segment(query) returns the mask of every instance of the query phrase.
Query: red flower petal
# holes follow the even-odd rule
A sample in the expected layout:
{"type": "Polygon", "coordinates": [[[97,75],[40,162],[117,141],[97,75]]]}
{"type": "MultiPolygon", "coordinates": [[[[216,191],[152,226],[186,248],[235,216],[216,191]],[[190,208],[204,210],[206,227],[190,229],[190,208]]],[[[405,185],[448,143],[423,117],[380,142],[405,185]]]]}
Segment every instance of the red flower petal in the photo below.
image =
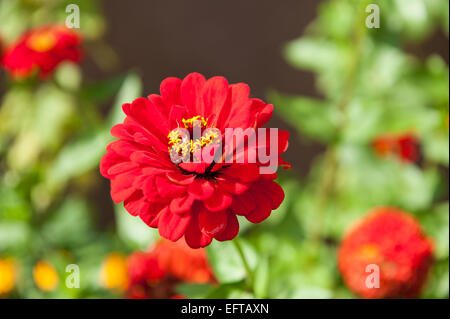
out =
{"type": "Polygon", "coordinates": [[[227,227],[220,233],[215,236],[215,240],[222,241],[231,240],[236,237],[239,231],[239,224],[238,219],[236,215],[228,211],[227,216],[227,227]]]}
{"type": "Polygon", "coordinates": [[[228,93],[228,84],[227,80],[223,77],[213,77],[208,80],[205,84],[202,91],[203,101],[203,108],[201,114],[205,117],[211,119],[212,116],[216,116],[219,114],[227,99],[228,93]]]}
{"type": "Polygon", "coordinates": [[[256,204],[256,208],[251,212],[244,216],[248,219],[247,220],[253,223],[259,223],[261,222],[270,216],[271,212],[271,204],[270,200],[263,196],[258,196],[257,200],[255,200],[256,204]]]}
{"type": "Polygon", "coordinates": [[[198,221],[197,213],[194,213],[188,226],[186,230],[185,236],[185,240],[188,246],[195,249],[198,248],[204,247],[210,244],[213,238],[201,232],[199,228],[198,221]]]}
{"type": "Polygon", "coordinates": [[[203,202],[206,208],[212,212],[216,212],[227,209],[231,204],[232,202],[232,197],[228,194],[224,192],[219,189],[216,189],[214,195],[210,197],[203,202]]]}
{"type": "Polygon", "coordinates": [[[255,164],[234,164],[229,167],[228,167],[224,173],[224,175],[225,175],[234,179],[238,179],[244,182],[251,182],[255,180],[259,177],[259,167],[255,164]]]}
{"type": "Polygon", "coordinates": [[[171,106],[175,104],[176,105],[181,105],[181,85],[182,81],[179,79],[175,77],[168,77],[170,78],[166,78],[164,81],[163,80],[160,86],[160,92],[163,99],[166,105],[170,107],[171,106]]]}
{"type": "Polygon", "coordinates": [[[191,215],[180,215],[173,213],[166,207],[160,214],[158,225],[159,233],[161,236],[170,240],[175,241],[182,237],[185,232],[191,218],[191,215]]]}
{"type": "Polygon", "coordinates": [[[188,194],[186,196],[173,199],[170,203],[170,211],[176,214],[181,214],[190,210],[194,202],[194,197],[188,194]]]}
{"type": "Polygon", "coordinates": [[[215,212],[211,212],[205,209],[201,209],[198,215],[199,229],[205,234],[211,237],[213,237],[224,230],[227,225],[227,214],[225,211],[215,212]]]}
{"type": "Polygon", "coordinates": [[[201,74],[197,73],[191,73],[183,79],[181,86],[181,96],[182,104],[187,107],[191,114],[191,116],[201,115],[202,108],[201,93],[203,87],[207,80],[201,74]]]}
{"type": "Polygon", "coordinates": [[[193,181],[190,185],[188,189],[189,194],[191,194],[195,199],[200,200],[204,200],[208,198],[213,195],[214,191],[214,188],[210,182],[206,180],[200,179],[198,179],[193,181]]]}

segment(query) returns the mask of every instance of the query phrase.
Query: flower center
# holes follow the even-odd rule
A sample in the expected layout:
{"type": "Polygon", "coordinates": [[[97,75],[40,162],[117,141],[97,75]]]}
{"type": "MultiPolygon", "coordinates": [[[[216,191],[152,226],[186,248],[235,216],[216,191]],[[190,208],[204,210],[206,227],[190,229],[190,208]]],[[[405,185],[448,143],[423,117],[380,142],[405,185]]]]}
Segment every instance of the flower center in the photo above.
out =
{"type": "Polygon", "coordinates": [[[359,251],[362,256],[369,259],[372,259],[378,256],[379,254],[379,249],[377,245],[373,244],[366,244],[361,247],[360,247],[359,251]]]}
{"type": "Polygon", "coordinates": [[[177,164],[182,161],[186,162],[199,159],[197,152],[208,146],[219,144],[221,140],[220,132],[213,128],[207,128],[208,119],[207,119],[199,115],[188,119],[182,118],[183,128],[179,127],[171,131],[168,135],[169,153],[172,160],[177,164]]]}
{"type": "Polygon", "coordinates": [[[56,38],[54,34],[50,31],[45,31],[43,32],[39,32],[32,35],[30,37],[27,41],[27,46],[31,49],[37,52],[45,52],[50,50],[55,46],[56,42],[56,38]]]}

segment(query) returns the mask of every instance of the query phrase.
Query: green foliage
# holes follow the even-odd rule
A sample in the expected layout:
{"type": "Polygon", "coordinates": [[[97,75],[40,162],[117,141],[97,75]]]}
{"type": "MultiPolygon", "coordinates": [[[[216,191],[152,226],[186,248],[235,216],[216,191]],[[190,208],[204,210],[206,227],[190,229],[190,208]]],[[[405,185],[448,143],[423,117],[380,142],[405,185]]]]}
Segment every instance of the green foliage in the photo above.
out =
{"type": "MultiPolygon", "coordinates": [[[[312,22],[303,36],[287,45],[284,52],[286,58],[294,67],[315,73],[317,80],[317,87],[322,97],[289,96],[278,92],[271,92],[269,97],[279,115],[296,129],[301,139],[315,141],[327,146],[326,152],[315,161],[306,179],[298,189],[288,208],[286,217],[284,243],[273,236],[261,235],[261,249],[270,254],[270,246],[277,247],[271,265],[269,296],[301,298],[351,297],[339,277],[335,263],[335,249],[349,225],[375,206],[395,206],[414,214],[423,225],[426,232],[434,241],[436,263],[422,296],[434,298],[448,297],[448,185],[444,171],[448,171],[449,137],[447,124],[449,99],[449,76],[447,63],[439,56],[434,54],[421,59],[404,50],[405,45],[419,45],[440,28],[448,35],[448,1],[355,1],[333,0],[321,2],[317,19],[312,22]],[[372,147],[372,140],[381,134],[411,132],[420,138],[423,160],[421,165],[407,164],[394,157],[382,158],[376,155],[372,147]],[[379,29],[365,28],[365,6],[370,3],[379,4],[381,20],[379,29]],[[295,219],[297,234],[290,230],[295,219]],[[291,256],[292,260],[282,260],[286,256],[291,256]]],[[[281,181],[283,185],[290,181],[287,177],[281,181]]]]}

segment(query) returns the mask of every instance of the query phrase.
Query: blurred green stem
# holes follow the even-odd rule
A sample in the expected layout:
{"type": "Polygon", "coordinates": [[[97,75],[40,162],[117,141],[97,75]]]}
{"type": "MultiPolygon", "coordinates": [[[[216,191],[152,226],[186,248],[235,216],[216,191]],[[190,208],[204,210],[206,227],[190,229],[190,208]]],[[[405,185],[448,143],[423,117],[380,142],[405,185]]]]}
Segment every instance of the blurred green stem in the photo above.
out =
{"type": "Polygon", "coordinates": [[[232,241],[240,257],[246,272],[247,273],[246,280],[247,285],[250,290],[253,291],[253,274],[248,262],[246,258],[241,244],[238,238],[237,237],[232,241]]]}
{"type": "Polygon", "coordinates": [[[335,187],[335,180],[338,175],[339,165],[338,156],[337,152],[343,136],[347,120],[347,108],[351,101],[354,95],[356,81],[362,53],[362,44],[364,35],[366,31],[364,20],[364,5],[358,9],[359,14],[356,20],[355,30],[353,36],[353,54],[347,77],[343,86],[343,93],[337,105],[339,113],[339,117],[337,125],[336,140],[327,150],[324,159],[322,174],[317,191],[316,198],[316,221],[312,230],[312,238],[313,242],[317,243],[321,240],[324,214],[329,199],[333,194],[335,187]]]}

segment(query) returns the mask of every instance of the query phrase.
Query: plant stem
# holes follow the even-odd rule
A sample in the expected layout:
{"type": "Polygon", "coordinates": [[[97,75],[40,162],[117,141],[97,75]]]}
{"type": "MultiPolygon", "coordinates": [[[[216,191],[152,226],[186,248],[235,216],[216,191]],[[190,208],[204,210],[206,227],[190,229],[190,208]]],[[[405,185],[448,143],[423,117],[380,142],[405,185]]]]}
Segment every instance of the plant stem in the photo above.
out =
{"type": "Polygon", "coordinates": [[[312,241],[317,244],[321,239],[323,217],[327,204],[335,189],[335,180],[339,173],[339,163],[337,154],[339,145],[341,142],[343,133],[347,123],[347,109],[353,97],[362,53],[363,38],[365,34],[364,20],[361,12],[364,12],[361,7],[360,13],[356,19],[356,23],[353,37],[353,51],[352,64],[350,65],[349,72],[343,87],[343,93],[337,107],[340,116],[337,125],[336,131],[337,139],[327,150],[324,159],[322,174],[316,194],[316,222],[312,231],[312,241]]]}
{"type": "Polygon", "coordinates": [[[253,291],[253,274],[248,262],[246,258],[241,244],[238,238],[236,237],[232,242],[237,250],[247,274],[246,280],[248,288],[252,291],[253,291]]]}

